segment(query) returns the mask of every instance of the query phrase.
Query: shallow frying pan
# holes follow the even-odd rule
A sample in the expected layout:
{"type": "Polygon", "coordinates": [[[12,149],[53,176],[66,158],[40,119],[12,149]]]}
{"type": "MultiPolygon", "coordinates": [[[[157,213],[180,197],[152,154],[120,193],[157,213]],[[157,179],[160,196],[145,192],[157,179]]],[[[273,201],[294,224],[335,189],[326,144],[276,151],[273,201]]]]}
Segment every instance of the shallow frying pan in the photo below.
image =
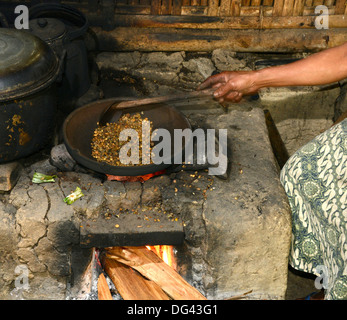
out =
{"type": "MultiPolygon", "coordinates": [[[[157,172],[169,167],[172,164],[153,164],[137,166],[113,166],[106,163],[99,162],[94,159],[91,154],[91,142],[94,131],[97,127],[97,122],[104,110],[113,102],[120,102],[129,99],[114,98],[96,101],[77,109],[70,114],[66,119],[63,126],[63,133],[64,141],[68,151],[75,161],[89,169],[100,173],[121,176],[137,176],[157,172]]],[[[134,114],[143,111],[143,117],[146,117],[153,122],[153,130],[160,128],[167,129],[173,138],[174,129],[192,129],[188,120],[183,114],[173,107],[165,104],[153,104],[151,105],[146,105],[124,110],[124,113],[134,114]]],[[[173,159],[175,155],[173,149],[171,154],[173,159]]],[[[183,152],[183,149],[178,152],[183,152]]],[[[172,146],[174,145],[172,140],[172,146]]]]}

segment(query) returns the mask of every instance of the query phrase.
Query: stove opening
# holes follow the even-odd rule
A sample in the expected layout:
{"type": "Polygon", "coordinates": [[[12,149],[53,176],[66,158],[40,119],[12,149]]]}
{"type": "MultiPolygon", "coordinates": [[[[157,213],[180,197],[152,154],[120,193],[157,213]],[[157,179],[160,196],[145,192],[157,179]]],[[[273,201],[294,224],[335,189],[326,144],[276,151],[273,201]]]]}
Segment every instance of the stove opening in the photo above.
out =
{"type": "Polygon", "coordinates": [[[201,300],[206,300],[206,298],[202,293],[189,283],[177,272],[176,253],[174,247],[170,245],[157,245],[153,246],[125,246],[109,247],[96,250],[94,269],[97,286],[98,300],[201,300]]]}

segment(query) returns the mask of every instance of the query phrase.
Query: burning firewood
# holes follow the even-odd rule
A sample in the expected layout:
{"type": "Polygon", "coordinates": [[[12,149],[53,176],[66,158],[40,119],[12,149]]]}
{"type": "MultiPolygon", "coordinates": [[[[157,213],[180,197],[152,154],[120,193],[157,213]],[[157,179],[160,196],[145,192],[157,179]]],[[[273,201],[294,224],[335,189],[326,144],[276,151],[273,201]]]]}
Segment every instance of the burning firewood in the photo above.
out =
{"type": "Polygon", "coordinates": [[[114,284],[117,290],[124,300],[169,300],[169,298],[157,284],[152,281],[145,279],[141,275],[131,268],[115,260],[104,257],[102,257],[102,264],[106,273],[110,278],[114,284]]]}
{"type": "Polygon", "coordinates": [[[170,297],[175,300],[206,300],[206,298],[196,289],[187,283],[174,269],[169,266],[152,251],[149,250],[145,247],[114,247],[106,249],[106,258],[113,259],[136,270],[146,278],[154,282],[170,297]]]}
{"type": "Polygon", "coordinates": [[[110,291],[105,277],[103,273],[101,273],[98,279],[98,285],[97,283],[98,293],[98,299],[101,300],[113,300],[112,296],[110,291]]]}

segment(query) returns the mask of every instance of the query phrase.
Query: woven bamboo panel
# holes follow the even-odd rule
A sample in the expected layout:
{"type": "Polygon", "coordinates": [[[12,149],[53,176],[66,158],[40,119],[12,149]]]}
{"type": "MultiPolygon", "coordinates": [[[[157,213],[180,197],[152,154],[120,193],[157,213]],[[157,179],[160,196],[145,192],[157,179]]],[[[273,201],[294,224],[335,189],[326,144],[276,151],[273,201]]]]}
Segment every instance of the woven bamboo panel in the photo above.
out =
{"type": "Polygon", "coordinates": [[[70,4],[85,13],[98,37],[99,51],[193,51],[204,51],[209,52],[218,48],[232,50],[236,52],[292,52],[317,51],[342,44],[347,41],[347,35],[346,0],[61,0],[62,3],[70,4]],[[328,22],[326,17],[319,17],[323,12],[314,12],[318,5],[325,5],[328,9],[328,22]],[[321,24],[321,28],[317,27],[317,22],[321,24]]]}
{"type": "Polygon", "coordinates": [[[330,15],[342,15],[347,14],[346,0],[115,0],[115,13],[122,14],[168,15],[188,15],[225,17],[238,16],[303,16],[314,15],[315,8],[319,5],[324,5],[328,7],[330,15]]]}

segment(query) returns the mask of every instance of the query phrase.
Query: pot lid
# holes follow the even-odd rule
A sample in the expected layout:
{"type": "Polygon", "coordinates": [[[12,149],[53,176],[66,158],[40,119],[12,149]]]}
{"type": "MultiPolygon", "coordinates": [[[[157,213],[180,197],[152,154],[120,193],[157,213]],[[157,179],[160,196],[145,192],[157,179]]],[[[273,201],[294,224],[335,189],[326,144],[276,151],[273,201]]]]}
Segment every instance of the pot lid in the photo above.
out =
{"type": "Polygon", "coordinates": [[[59,69],[59,62],[57,57],[49,45],[42,40],[26,31],[6,28],[0,28],[0,101],[12,100],[18,98],[34,93],[47,87],[55,81],[58,75],[59,69]]]}
{"type": "Polygon", "coordinates": [[[65,24],[61,21],[57,19],[51,18],[36,18],[38,19],[33,19],[29,21],[29,31],[33,34],[37,36],[41,39],[49,43],[59,38],[63,37],[66,33],[66,28],[65,24]]]}

